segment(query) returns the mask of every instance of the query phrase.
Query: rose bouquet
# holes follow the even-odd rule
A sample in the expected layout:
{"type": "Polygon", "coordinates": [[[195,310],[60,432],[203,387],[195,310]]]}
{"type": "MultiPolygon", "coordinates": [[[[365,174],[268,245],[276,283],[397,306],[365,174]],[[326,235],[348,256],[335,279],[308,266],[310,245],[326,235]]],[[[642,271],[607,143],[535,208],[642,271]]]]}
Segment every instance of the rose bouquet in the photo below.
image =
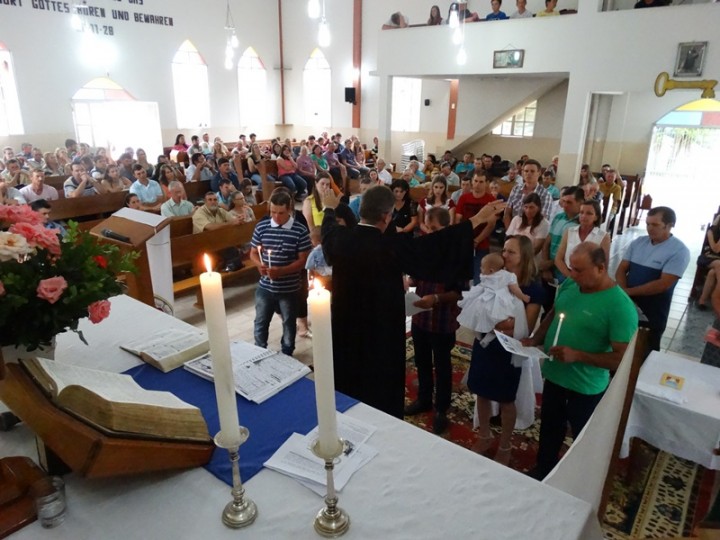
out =
{"type": "MultiPolygon", "coordinates": [[[[107,299],[122,292],[122,286],[117,280],[117,273],[135,270],[133,261],[137,254],[122,254],[116,246],[97,243],[89,233],[79,231],[76,223],[70,221],[66,237],[61,240],[56,231],[44,228],[41,216],[26,206],[0,206],[0,346],[12,345],[25,347],[30,351],[50,345],[55,335],[69,329],[77,332],[78,320],[86,316],[94,323],[98,323],[109,315],[110,305],[107,299]]],[[[82,332],[77,333],[84,342],[82,332]]]]}

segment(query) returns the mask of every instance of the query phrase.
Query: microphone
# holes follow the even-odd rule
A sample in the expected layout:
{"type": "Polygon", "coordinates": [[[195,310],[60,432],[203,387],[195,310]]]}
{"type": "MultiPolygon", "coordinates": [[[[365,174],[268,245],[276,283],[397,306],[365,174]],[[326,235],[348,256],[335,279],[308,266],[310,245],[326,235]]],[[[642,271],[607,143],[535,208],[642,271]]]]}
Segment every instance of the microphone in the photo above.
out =
{"type": "Polygon", "coordinates": [[[122,235],[111,230],[106,228],[107,229],[102,229],[101,233],[104,237],[113,239],[122,242],[127,243],[131,243],[129,237],[122,235]]]}

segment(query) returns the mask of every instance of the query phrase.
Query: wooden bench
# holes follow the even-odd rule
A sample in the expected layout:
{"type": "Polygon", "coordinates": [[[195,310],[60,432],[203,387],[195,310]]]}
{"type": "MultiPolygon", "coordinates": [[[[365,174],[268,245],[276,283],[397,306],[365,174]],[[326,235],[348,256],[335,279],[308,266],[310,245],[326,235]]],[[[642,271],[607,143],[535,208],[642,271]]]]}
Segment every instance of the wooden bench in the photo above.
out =
{"type": "MultiPolygon", "coordinates": [[[[171,257],[173,269],[190,268],[191,276],[173,282],[173,290],[176,296],[197,289],[195,306],[202,309],[203,304],[201,292],[198,288],[200,274],[206,270],[203,259],[203,254],[219,252],[232,247],[237,247],[250,242],[257,221],[236,226],[198,233],[192,233],[192,216],[187,216],[173,219],[170,224],[171,248],[171,257]]],[[[245,260],[243,268],[230,272],[221,272],[223,283],[249,272],[256,272],[256,266],[245,260]]],[[[257,205],[252,208],[258,220],[267,213],[267,205],[257,205]]]]}
{"type": "Polygon", "coordinates": [[[51,202],[50,220],[57,221],[57,220],[80,219],[90,216],[98,216],[103,214],[112,213],[123,207],[127,192],[117,192],[100,195],[72,198],[62,198],[51,202]]]}

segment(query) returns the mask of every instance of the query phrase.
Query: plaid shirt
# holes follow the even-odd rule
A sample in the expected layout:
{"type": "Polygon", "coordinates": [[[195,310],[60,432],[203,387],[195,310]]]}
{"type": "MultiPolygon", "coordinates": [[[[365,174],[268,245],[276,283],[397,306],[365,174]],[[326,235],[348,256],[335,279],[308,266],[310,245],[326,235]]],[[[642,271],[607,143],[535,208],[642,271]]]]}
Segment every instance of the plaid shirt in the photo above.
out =
{"type": "MultiPolygon", "coordinates": [[[[457,320],[460,310],[456,303],[441,302],[430,310],[421,312],[416,314],[412,317],[412,323],[417,326],[426,331],[441,334],[454,333],[459,327],[457,320]]],[[[416,292],[421,298],[426,295],[441,294],[451,291],[455,291],[460,292],[467,289],[467,286],[461,282],[448,286],[443,284],[419,280],[416,280],[416,292]]]]}
{"type": "MultiPolygon", "coordinates": [[[[512,209],[512,217],[522,215],[523,207],[523,199],[527,196],[523,192],[524,185],[516,185],[512,190],[508,198],[507,207],[512,209]]],[[[542,202],[542,206],[541,210],[544,218],[549,219],[552,212],[552,207],[553,199],[549,192],[538,182],[534,191],[536,193],[540,196],[542,202]]]]}

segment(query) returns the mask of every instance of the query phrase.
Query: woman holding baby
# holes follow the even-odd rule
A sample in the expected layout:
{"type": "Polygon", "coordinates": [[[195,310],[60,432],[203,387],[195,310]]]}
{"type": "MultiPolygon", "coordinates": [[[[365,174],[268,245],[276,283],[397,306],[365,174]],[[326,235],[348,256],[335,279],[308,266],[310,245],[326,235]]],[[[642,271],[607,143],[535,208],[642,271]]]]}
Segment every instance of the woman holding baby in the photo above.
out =
{"type": "MultiPolygon", "coordinates": [[[[478,422],[478,439],[471,449],[482,454],[493,446],[494,438],[490,429],[491,401],[499,402],[501,418],[501,432],[495,457],[496,462],[508,465],[511,455],[511,438],[517,415],[515,401],[521,374],[521,367],[513,366],[512,355],[503,348],[492,331],[484,335],[478,335],[473,344],[472,355],[467,384],[471,392],[477,395],[476,405],[478,422]]],[[[533,242],[527,236],[511,236],[506,240],[502,252],[504,263],[504,270],[514,274],[521,291],[525,295],[524,300],[517,299],[517,317],[510,316],[494,325],[496,330],[519,339],[527,336],[535,326],[544,298],[544,290],[540,282],[534,258],[533,242]]]]}

